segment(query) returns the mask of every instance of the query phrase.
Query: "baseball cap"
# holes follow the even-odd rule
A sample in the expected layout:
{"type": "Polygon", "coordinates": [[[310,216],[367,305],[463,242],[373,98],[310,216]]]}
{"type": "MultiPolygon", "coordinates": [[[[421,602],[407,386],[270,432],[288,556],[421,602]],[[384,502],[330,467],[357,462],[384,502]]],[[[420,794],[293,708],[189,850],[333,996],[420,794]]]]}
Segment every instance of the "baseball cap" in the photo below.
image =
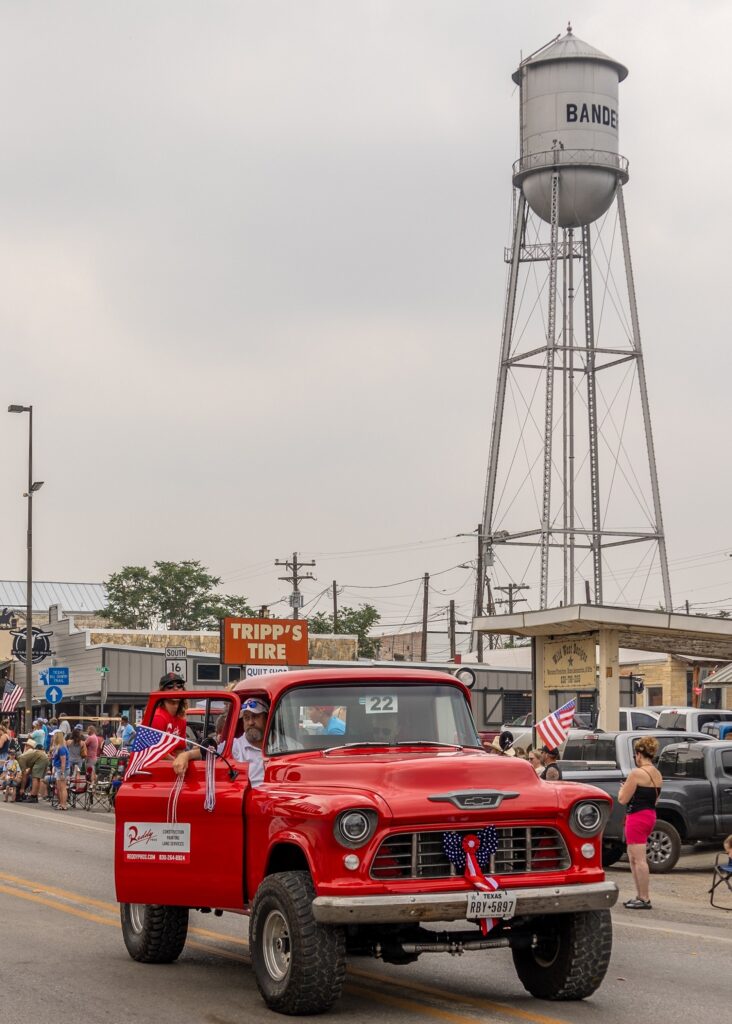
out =
{"type": "Polygon", "coordinates": [[[261,714],[269,712],[269,703],[262,699],[253,697],[242,700],[242,711],[247,711],[254,714],[261,714]]]}
{"type": "Polygon", "coordinates": [[[159,685],[159,690],[178,689],[185,689],[185,681],[179,674],[172,672],[168,672],[161,677],[159,685]]]}
{"type": "Polygon", "coordinates": [[[544,745],[540,748],[542,752],[558,758],[559,756],[559,750],[556,748],[547,747],[549,746],[544,745]]]}

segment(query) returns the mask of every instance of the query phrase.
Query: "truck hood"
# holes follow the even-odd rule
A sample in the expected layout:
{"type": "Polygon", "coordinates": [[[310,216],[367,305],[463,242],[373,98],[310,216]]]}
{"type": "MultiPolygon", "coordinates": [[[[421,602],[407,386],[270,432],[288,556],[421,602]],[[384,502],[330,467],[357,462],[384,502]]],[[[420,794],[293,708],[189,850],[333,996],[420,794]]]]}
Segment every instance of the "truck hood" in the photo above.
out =
{"type": "Polygon", "coordinates": [[[291,790],[296,789],[315,797],[317,793],[334,795],[341,789],[353,798],[358,792],[375,794],[387,804],[394,817],[402,824],[449,821],[462,824],[485,821],[486,817],[504,820],[517,818],[539,820],[557,812],[556,785],[540,781],[528,762],[470,750],[432,750],[421,751],[381,751],[337,752],[326,755],[319,751],[275,757],[268,761],[265,779],[291,790]]]}

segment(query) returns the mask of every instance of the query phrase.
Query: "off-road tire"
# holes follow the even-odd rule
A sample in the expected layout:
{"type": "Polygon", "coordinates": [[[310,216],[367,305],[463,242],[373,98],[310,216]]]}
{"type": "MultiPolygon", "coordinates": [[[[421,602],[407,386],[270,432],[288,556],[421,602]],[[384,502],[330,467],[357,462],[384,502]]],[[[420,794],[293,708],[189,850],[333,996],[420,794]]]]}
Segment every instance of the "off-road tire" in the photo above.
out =
{"type": "Polygon", "coordinates": [[[548,915],[532,922],[532,930],[540,937],[537,948],[513,948],[512,955],[519,979],[527,990],[537,998],[566,1001],[583,999],[593,994],[603,981],[609,964],[612,945],[612,924],[609,910],[548,915]]]}
{"type": "Polygon", "coordinates": [[[682,840],[675,827],[668,822],[657,819],[647,842],[646,856],[650,873],[666,873],[671,871],[678,861],[681,851],[682,840]]]}
{"type": "Polygon", "coordinates": [[[309,873],[305,871],[286,871],[271,875],[264,879],[255,896],[250,917],[250,949],[257,986],[269,1009],[291,1015],[299,1015],[319,1013],[329,1009],[341,995],[345,975],[346,957],[344,929],[317,924],[311,912],[315,892],[309,873]]]}
{"type": "Polygon", "coordinates": [[[626,850],[625,844],[619,841],[606,841],[602,847],[602,867],[606,868],[611,866],[621,859],[626,850]]]}
{"type": "Polygon", "coordinates": [[[135,961],[146,963],[170,963],[175,961],[183,950],[187,937],[189,909],[185,907],[157,905],[130,904],[122,903],[120,909],[123,937],[128,952],[135,961]]]}

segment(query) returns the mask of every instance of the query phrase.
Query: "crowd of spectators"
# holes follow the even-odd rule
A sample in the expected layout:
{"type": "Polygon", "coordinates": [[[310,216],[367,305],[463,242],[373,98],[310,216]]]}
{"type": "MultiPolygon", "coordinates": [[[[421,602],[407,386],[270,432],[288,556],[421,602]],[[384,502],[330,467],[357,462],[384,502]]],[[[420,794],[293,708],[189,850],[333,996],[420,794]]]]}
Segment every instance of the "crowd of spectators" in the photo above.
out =
{"type": "Polygon", "coordinates": [[[136,732],[125,716],[120,720],[107,720],[100,729],[92,723],[79,722],[74,725],[65,717],[47,719],[35,719],[28,734],[17,734],[8,719],[0,720],[0,796],[4,802],[19,802],[34,804],[50,799],[52,789],[57,794],[54,804],[61,811],[68,810],[68,785],[81,777],[93,780],[99,756],[125,756],[136,732]]]}

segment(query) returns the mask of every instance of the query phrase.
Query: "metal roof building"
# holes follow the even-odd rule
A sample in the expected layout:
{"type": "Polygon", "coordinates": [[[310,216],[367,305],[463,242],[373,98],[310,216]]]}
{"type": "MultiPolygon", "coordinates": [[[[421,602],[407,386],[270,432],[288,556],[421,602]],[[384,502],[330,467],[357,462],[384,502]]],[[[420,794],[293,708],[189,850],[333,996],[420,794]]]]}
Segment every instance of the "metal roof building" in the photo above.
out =
{"type": "MultiPolygon", "coordinates": [[[[57,605],[70,614],[95,614],[107,605],[107,591],[101,583],[48,582],[33,581],[32,601],[34,613],[47,613],[51,605],[57,605]]],[[[0,609],[9,609],[26,610],[26,581],[6,581],[0,580],[0,609]]]]}

